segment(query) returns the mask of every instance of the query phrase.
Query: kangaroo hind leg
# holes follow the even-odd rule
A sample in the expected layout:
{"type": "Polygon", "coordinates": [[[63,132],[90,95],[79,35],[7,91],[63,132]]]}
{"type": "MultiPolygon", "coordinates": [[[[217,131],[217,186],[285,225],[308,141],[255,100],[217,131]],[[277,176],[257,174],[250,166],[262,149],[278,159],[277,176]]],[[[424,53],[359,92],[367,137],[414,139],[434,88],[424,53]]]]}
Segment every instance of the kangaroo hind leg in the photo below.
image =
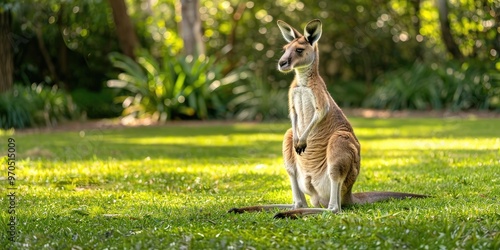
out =
{"type": "Polygon", "coordinates": [[[285,167],[287,172],[289,176],[291,186],[293,202],[292,207],[294,209],[307,207],[307,202],[304,193],[300,190],[298,177],[299,177],[298,168],[296,161],[296,155],[294,150],[293,139],[293,130],[289,129],[285,134],[283,142],[282,150],[285,167]]]}
{"type": "Polygon", "coordinates": [[[335,213],[341,212],[341,205],[352,203],[351,193],[352,187],[356,179],[359,172],[360,159],[359,154],[359,144],[353,134],[349,132],[340,131],[333,134],[329,141],[327,151],[327,157],[328,173],[331,184],[330,188],[330,199],[328,205],[329,210],[335,213]]]}
{"type": "Polygon", "coordinates": [[[300,216],[312,215],[327,212],[340,213],[342,204],[348,204],[352,202],[351,194],[351,190],[359,170],[359,145],[353,134],[346,132],[335,132],[329,140],[326,148],[327,168],[325,172],[323,173],[329,176],[324,180],[330,180],[328,184],[330,188],[328,192],[321,195],[322,196],[329,196],[328,207],[326,208],[300,208],[282,212],[276,214],[275,218],[290,218],[294,219],[300,216]]]}
{"type": "Polygon", "coordinates": [[[227,212],[234,213],[253,212],[268,211],[276,209],[294,209],[307,207],[307,202],[304,193],[300,189],[298,182],[297,175],[297,169],[293,144],[293,132],[291,128],[284,134],[283,147],[283,156],[286,169],[290,179],[293,199],[293,204],[280,204],[264,205],[260,205],[238,208],[232,208],[227,212]]]}

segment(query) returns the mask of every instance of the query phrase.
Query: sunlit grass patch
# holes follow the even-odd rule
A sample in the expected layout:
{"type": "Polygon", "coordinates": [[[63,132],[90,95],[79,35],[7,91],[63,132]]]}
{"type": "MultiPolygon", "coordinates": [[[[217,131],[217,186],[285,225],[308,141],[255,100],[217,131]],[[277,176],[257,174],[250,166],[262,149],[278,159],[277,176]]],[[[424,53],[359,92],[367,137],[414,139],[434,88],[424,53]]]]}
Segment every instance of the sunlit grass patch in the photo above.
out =
{"type": "MultiPolygon", "coordinates": [[[[0,140],[5,141],[10,137],[16,138],[17,161],[16,180],[18,206],[16,210],[18,235],[15,243],[9,243],[4,236],[1,243],[16,248],[130,248],[244,249],[295,248],[313,249],[356,248],[459,248],[496,249],[500,247],[499,233],[500,155],[500,132],[497,128],[498,120],[412,119],[356,119],[351,119],[362,146],[362,167],[354,191],[398,191],[429,194],[433,198],[385,202],[345,208],[341,214],[324,214],[293,221],[272,219],[273,213],[226,214],[227,210],[233,207],[257,204],[291,203],[291,194],[288,179],[281,156],[281,141],[289,123],[205,125],[186,125],[47,133],[2,135],[0,140]]],[[[1,209],[0,234],[6,235],[9,215],[6,209],[1,209]]],[[[2,176],[2,193],[8,192],[6,178],[2,176]]],[[[3,207],[7,209],[8,201],[4,195],[0,199],[3,207]]]]}

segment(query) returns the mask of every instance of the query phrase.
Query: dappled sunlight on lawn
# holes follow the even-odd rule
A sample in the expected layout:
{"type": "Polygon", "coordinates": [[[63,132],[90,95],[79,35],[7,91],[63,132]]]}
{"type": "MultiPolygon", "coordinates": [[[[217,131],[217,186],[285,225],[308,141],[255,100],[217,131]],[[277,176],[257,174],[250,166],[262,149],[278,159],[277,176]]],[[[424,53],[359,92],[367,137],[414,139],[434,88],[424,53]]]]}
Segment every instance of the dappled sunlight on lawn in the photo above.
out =
{"type": "MultiPolygon", "coordinates": [[[[250,124],[238,124],[223,126],[198,127],[191,125],[187,127],[178,126],[152,127],[113,130],[69,132],[39,135],[53,140],[41,139],[44,143],[44,154],[36,153],[20,161],[19,173],[27,184],[44,185],[74,189],[79,187],[121,190],[128,190],[153,188],[156,192],[166,191],[185,192],[205,186],[209,188],[217,183],[217,193],[222,190],[243,189],[249,185],[271,186],[277,181],[288,189],[288,178],[284,169],[281,151],[283,133],[290,125],[286,123],[250,124]]],[[[377,183],[391,183],[397,173],[401,176],[426,174],[421,168],[437,163],[442,167],[476,166],[467,161],[468,157],[484,158],[483,164],[497,164],[499,162],[485,161],[500,153],[500,137],[465,137],[460,134],[460,124],[475,122],[467,121],[428,119],[400,120],[364,119],[354,118],[355,129],[361,144],[362,164],[358,184],[361,188],[372,180],[377,180],[377,183]]],[[[38,148],[39,143],[27,136],[19,136],[23,146],[21,155],[31,148],[38,148]]],[[[488,127],[490,123],[485,122],[478,127],[488,127]]]]}
{"type": "Polygon", "coordinates": [[[374,139],[407,138],[459,138],[463,137],[474,138],[500,138],[500,130],[497,129],[498,120],[494,119],[452,119],[430,118],[385,119],[365,119],[353,118],[352,121],[356,134],[361,141],[368,141],[374,139]]]}
{"type": "Polygon", "coordinates": [[[460,150],[498,150],[500,147],[500,138],[480,138],[482,139],[474,138],[441,138],[419,139],[418,140],[412,139],[385,139],[368,141],[361,146],[369,148],[374,148],[377,150],[409,150],[407,151],[416,150],[453,150],[451,149],[460,150]]]}
{"type": "MultiPolygon", "coordinates": [[[[137,237],[152,239],[195,237],[200,241],[222,237],[242,237],[241,233],[253,237],[265,237],[274,229],[273,238],[295,233],[305,235],[311,230],[331,230],[332,234],[361,232],[371,236],[374,230],[349,226],[358,224],[371,225],[379,231],[403,225],[408,228],[417,227],[424,219],[431,229],[448,233],[456,229],[440,223],[452,223],[456,216],[469,228],[478,228],[479,223],[491,231],[499,191],[500,136],[490,121],[451,121],[435,119],[391,119],[387,120],[353,118],[353,122],[361,145],[361,172],[353,188],[354,192],[377,191],[391,191],[430,194],[434,198],[362,205],[347,208],[340,214],[325,214],[296,221],[272,221],[272,213],[230,215],[225,212],[232,207],[262,204],[288,204],[292,202],[289,180],[283,164],[281,150],[283,133],[289,127],[289,123],[261,124],[237,124],[214,126],[167,126],[90,131],[59,132],[35,135],[14,135],[19,146],[19,158],[17,162],[18,190],[23,206],[18,215],[23,229],[20,239],[33,244],[37,242],[52,242],[54,238],[81,237],[82,241],[119,242],[137,237]]],[[[0,191],[7,191],[3,185],[0,191]]]]}
{"type": "Polygon", "coordinates": [[[219,145],[248,145],[257,144],[263,142],[281,142],[283,135],[263,134],[255,134],[251,136],[243,134],[230,134],[232,135],[194,136],[174,136],[154,137],[134,138],[118,137],[107,139],[108,142],[113,143],[117,143],[143,145],[149,145],[153,144],[162,145],[179,145],[183,144],[192,145],[199,145],[203,146],[212,145],[214,146],[219,145]]]}

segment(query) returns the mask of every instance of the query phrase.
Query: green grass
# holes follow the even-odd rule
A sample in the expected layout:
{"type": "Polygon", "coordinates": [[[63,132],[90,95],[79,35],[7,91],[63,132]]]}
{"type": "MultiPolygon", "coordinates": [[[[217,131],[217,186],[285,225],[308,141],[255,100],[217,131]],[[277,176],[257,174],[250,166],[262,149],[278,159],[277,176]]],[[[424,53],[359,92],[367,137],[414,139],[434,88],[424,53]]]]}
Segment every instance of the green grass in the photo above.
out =
{"type": "Polygon", "coordinates": [[[430,194],[434,198],[394,201],[350,207],[337,214],[325,214],[293,220],[273,220],[273,213],[227,214],[229,208],[248,205],[291,202],[291,193],[286,173],[282,165],[281,150],[282,135],[289,126],[287,122],[274,124],[186,125],[31,134],[0,135],[1,155],[7,155],[7,137],[16,139],[17,168],[16,173],[16,210],[18,235],[14,244],[7,241],[8,206],[6,161],[2,161],[0,243],[15,249],[149,249],[373,249],[377,248],[481,249],[500,249],[500,120],[488,119],[473,120],[451,119],[371,119],[351,118],[362,147],[362,171],[355,186],[355,191],[386,190],[430,194]]]}

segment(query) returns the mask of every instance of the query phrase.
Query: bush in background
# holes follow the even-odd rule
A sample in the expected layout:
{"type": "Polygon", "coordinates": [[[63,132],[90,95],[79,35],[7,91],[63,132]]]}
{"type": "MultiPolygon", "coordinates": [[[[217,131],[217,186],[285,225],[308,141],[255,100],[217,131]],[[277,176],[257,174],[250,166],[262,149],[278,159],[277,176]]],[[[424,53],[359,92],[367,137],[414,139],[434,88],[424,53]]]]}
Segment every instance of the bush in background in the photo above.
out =
{"type": "Polygon", "coordinates": [[[327,85],[328,90],[331,94],[333,98],[338,105],[343,108],[349,108],[358,107],[362,106],[363,102],[368,95],[370,89],[366,87],[367,83],[363,81],[333,81],[333,83],[328,82],[327,85]]]}
{"type": "Polygon", "coordinates": [[[0,129],[20,128],[24,128],[36,126],[52,126],[61,121],[75,119],[80,117],[80,113],[78,108],[73,102],[70,95],[59,89],[55,86],[51,87],[33,83],[31,86],[24,86],[16,85],[7,92],[0,94],[0,129]]]}
{"type": "Polygon", "coordinates": [[[229,113],[228,118],[239,120],[254,120],[258,121],[267,120],[277,120],[286,119],[288,116],[288,88],[285,89],[274,86],[261,77],[254,76],[249,73],[243,73],[242,80],[233,86],[232,93],[232,100],[228,104],[229,113]]]}
{"type": "MultiPolygon", "coordinates": [[[[287,120],[289,116],[288,101],[288,92],[292,79],[284,87],[274,84],[262,76],[257,76],[250,74],[247,76],[245,72],[243,79],[236,84],[233,84],[232,99],[228,104],[229,118],[239,120],[265,121],[276,120],[287,120]]],[[[368,92],[364,82],[348,81],[338,81],[340,82],[327,83],[328,90],[336,102],[343,108],[354,107],[360,107],[368,92]]]]}
{"type": "Polygon", "coordinates": [[[466,62],[461,64],[457,63],[449,63],[443,66],[439,66],[436,64],[425,64],[420,62],[416,62],[408,69],[401,69],[384,74],[377,79],[375,84],[379,86],[375,91],[365,102],[366,107],[381,109],[400,110],[406,109],[423,110],[428,110],[433,109],[440,110],[445,109],[455,111],[473,109],[496,109],[500,108],[500,74],[492,70],[488,70],[488,65],[481,63],[466,62]]]}
{"type": "Polygon", "coordinates": [[[86,117],[90,119],[109,118],[118,117],[123,111],[121,105],[115,103],[114,99],[116,95],[114,89],[104,88],[98,92],[95,92],[84,89],[78,89],[71,92],[71,95],[76,105],[81,109],[82,113],[85,113],[86,117]]]}
{"type": "Polygon", "coordinates": [[[144,50],[138,52],[137,62],[119,53],[110,53],[110,59],[115,67],[123,71],[118,75],[118,79],[108,80],[108,87],[115,88],[122,90],[122,95],[117,98],[124,108],[123,115],[138,118],[150,118],[156,121],[163,121],[175,119],[205,119],[225,116],[227,109],[224,100],[230,92],[227,86],[239,80],[239,72],[233,72],[223,75],[223,64],[216,62],[215,57],[209,57],[201,56],[195,59],[191,56],[183,57],[176,57],[167,53],[161,61],[155,58],[144,50]]]}

